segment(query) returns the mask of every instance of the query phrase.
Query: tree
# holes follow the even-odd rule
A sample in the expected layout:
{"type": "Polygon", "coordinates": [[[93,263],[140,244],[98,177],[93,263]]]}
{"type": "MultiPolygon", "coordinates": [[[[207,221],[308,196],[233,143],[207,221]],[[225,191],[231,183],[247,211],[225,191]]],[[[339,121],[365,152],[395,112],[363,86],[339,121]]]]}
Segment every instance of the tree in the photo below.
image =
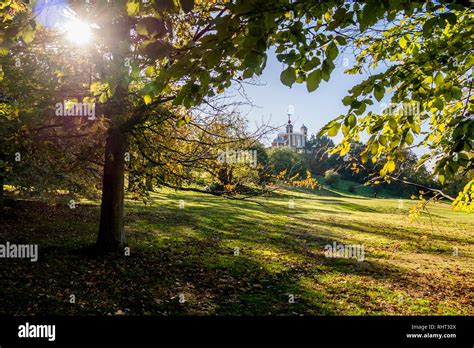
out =
{"type": "Polygon", "coordinates": [[[330,153],[334,146],[334,143],[328,136],[316,134],[318,135],[312,135],[306,144],[304,157],[312,173],[316,175],[323,175],[328,169],[335,168],[339,169],[343,163],[342,158],[337,155],[331,155],[330,153]]]}
{"type": "Polygon", "coordinates": [[[298,153],[292,149],[288,148],[274,148],[269,150],[269,164],[274,176],[282,175],[287,179],[294,177],[304,177],[308,168],[307,167],[302,154],[298,153]]]}
{"type": "Polygon", "coordinates": [[[326,184],[327,184],[332,187],[335,187],[337,183],[338,183],[340,178],[340,174],[336,171],[332,169],[330,169],[325,172],[324,176],[326,184]]]}
{"type": "MultiPolygon", "coordinates": [[[[20,45],[10,50],[10,54],[0,57],[0,65],[6,78],[0,80],[0,89],[2,93],[0,101],[0,130],[2,134],[0,142],[0,152],[3,157],[2,175],[6,182],[31,195],[40,192],[52,192],[59,189],[66,189],[72,194],[80,194],[84,196],[95,197],[98,191],[96,185],[100,176],[100,152],[103,141],[103,126],[100,120],[93,122],[83,119],[67,117],[58,117],[55,113],[55,105],[65,100],[70,92],[71,86],[79,86],[86,81],[76,79],[84,75],[84,67],[79,56],[70,56],[65,61],[53,58],[46,48],[47,39],[38,37],[36,44],[30,46],[20,45]]],[[[56,53],[63,59],[68,53],[55,46],[56,53]]]]}
{"type": "MultiPolygon", "coordinates": [[[[350,151],[351,140],[359,140],[359,133],[365,130],[372,134],[367,147],[376,157],[386,156],[387,161],[379,174],[386,176],[395,169],[395,158],[403,158],[401,150],[414,142],[414,135],[422,133],[422,123],[431,119],[430,130],[423,142],[431,148],[431,157],[438,163],[435,168],[440,180],[473,167],[472,138],[474,122],[467,116],[472,113],[470,71],[473,63],[469,50],[472,45],[472,26],[468,25],[473,15],[468,8],[461,5],[402,0],[386,2],[370,0],[363,4],[332,0],[327,2],[280,0],[271,2],[260,0],[214,1],[166,0],[144,1],[91,1],[81,4],[74,2],[75,10],[96,25],[95,66],[97,74],[91,87],[104,107],[103,114],[107,121],[101,213],[98,243],[102,249],[119,249],[126,243],[123,231],[124,153],[129,145],[130,135],[136,126],[157,115],[152,110],[164,110],[170,106],[192,107],[223,91],[237,81],[261,74],[265,66],[267,49],[274,45],[279,60],[287,65],[281,74],[281,82],[288,86],[305,82],[309,91],[316,90],[322,79],[328,81],[341,48],[351,44],[360,50],[356,65],[349,72],[358,73],[366,63],[370,68],[391,60],[391,65],[384,72],[373,75],[353,88],[343,102],[351,108],[326,126],[322,132],[334,137],[341,129],[345,140],[335,149],[342,156],[350,151]],[[421,114],[401,116],[370,112],[363,116],[366,106],[381,100],[388,87],[396,90],[391,99],[393,103],[420,102],[421,114]],[[385,21],[385,29],[376,28],[380,21],[385,21]]],[[[29,44],[42,29],[37,26],[30,8],[17,0],[3,1],[0,18],[2,53],[19,43],[29,44]]]]}

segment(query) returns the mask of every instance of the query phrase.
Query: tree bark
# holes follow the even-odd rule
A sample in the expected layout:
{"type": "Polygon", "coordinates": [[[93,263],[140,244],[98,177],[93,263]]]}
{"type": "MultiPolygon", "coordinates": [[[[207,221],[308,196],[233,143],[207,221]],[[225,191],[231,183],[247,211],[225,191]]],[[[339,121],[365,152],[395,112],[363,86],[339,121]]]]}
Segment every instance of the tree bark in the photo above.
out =
{"type": "Polygon", "coordinates": [[[0,173],[0,208],[1,210],[4,206],[4,177],[3,173],[0,173]]]}
{"type": "Polygon", "coordinates": [[[127,146],[127,135],[116,128],[111,128],[108,133],[105,150],[105,156],[100,220],[99,232],[97,242],[98,249],[102,251],[116,251],[124,248],[126,244],[126,240],[124,232],[124,178],[125,160],[124,156],[127,146]]]}
{"type": "MultiPolygon", "coordinates": [[[[0,209],[3,209],[4,205],[4,169],[0,169],[0,209]]],[[[5,161],[6,157],[4,154],[1,154],[0,156],[0,160],[5,161]]]]}
{"type": "Polygon", "coordinates": [[[145,182],[146,190],[149,191],[153,191],[152,174],[148,171],[151,171],[151,167],[154,165],[150,162],[149,161],[147,167],[149,168],[147,173],[146,176],[145,182]]]}

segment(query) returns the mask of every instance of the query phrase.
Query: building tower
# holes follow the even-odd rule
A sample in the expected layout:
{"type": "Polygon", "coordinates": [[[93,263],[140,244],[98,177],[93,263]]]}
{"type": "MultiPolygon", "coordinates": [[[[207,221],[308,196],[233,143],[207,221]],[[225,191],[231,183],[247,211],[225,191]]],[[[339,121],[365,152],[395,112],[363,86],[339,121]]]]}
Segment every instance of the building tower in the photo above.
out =
{"type": "Polygon", "coordinates": [[[294,113],[294,109],[292,105],[289,105],[287,114],[288,116],[288,121],[285,128],[286,132],[282,133],[278,133],[278,136],[274,139],[272,143],[272,147],[286,147],[294,149],[298,152],[303,152],[306,145],[307,131],[307,127],[303,125],[300,129],[300,132],[295,132],[292,124],[291,117],[294,113]]]}
{"type": "Polygon", "coordinates": [[[288,117],[288,123],[286,127],[286,132],[288,135],[288,143],[289,147],[292,147],[293,145],[292,137],[293,129],[293,125],[291,123],[291,115],[289,112],[288,117]]]}
{"type": "Polygon", "coordinates": [[[300,132],[305,135],[306,138],[307,136],[307,127],[303,124],[301,128],[300,127],[300,132]]]}

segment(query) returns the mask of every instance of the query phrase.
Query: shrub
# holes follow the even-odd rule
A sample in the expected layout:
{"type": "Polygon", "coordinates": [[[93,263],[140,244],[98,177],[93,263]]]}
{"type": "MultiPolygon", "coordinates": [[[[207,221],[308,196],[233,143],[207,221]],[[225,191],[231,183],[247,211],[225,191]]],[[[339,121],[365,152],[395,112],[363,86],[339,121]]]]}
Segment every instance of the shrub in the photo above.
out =
{"type": "Polygon", "coordinates": [[[340,178],[340,176],[338,172],[332,169],[330,169],[326,171],[324,176],[326,184],[332,187],[334,187],[338,182],[340,178]]]}

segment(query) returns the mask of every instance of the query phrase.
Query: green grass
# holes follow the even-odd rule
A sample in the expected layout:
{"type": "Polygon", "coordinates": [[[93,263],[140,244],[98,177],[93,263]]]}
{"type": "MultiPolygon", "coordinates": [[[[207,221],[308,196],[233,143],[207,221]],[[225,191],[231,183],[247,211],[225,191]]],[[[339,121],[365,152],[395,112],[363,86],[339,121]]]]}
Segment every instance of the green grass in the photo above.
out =
{"type": "Polygon", "coordinates": [[[375,192],[374,188],[377,187],[377,198],[402,198],[395,194],[397,193],[387,189],[381,185],[373,186],[365,186],[360,183],[348,180],[343,179],[339,179],[332,187],[326,184],[324,177],[318,175],[314,178],[323,186],[323,194],[325,193],[331,195],[344,195],[350,197],[364,197],[373,198],[375,192]],[[355,192],[350,192],[350,187],[355,187],[355,192]]]}
{"type": "Polygon", "coordinates": [[[133,201],[126,201],[126,232],[132,255],[99,257],[88,251],[95,241],[98,225],[99,209],[97,204],[80,204],[73,211],[66,206],[49,206],[35,202],[21,202],[0,214],[1,225],[0,242],[39,243],[39,261],[34,263],[24,260],[2,259],[0,265],[0,313],[5,314],[108,314],[157,315],[474,315],[472,290],[474,247],[473,216],[453,211],[449,205],[440,202],[430,209],[431,216],[425,215],[412,222],[408,219],[408,208],[416,203],[405,199],[403,209],[399,209],[399,199],[378,199],[349,196],[337,191],[279,190],[269,196],[256,198],[255,202],[230,200],[196,193],[162,190],[152,196],[154,204],[148,205],[133,201]],[[365,261],[324,257],[324,246],[334,242],[364,245],[365,261]],[[71,293],[76,296],[76,304],[69,303],[71,293]],[[179,199],[185,202],[185,209],[179,209],[179,199]],[[294,295],[295,303],[288,303],[289,295],[294,295]],[[289,208],[289,199],[294,200],[294,209],[289,208]],[[179,303],[179,295],[184,295],[185,303],[179,303]],[[457,248],[459,255],[453,256],[453,248],[457,248]],[[240,255],[233,255],[237,247],[240,255]]]}

